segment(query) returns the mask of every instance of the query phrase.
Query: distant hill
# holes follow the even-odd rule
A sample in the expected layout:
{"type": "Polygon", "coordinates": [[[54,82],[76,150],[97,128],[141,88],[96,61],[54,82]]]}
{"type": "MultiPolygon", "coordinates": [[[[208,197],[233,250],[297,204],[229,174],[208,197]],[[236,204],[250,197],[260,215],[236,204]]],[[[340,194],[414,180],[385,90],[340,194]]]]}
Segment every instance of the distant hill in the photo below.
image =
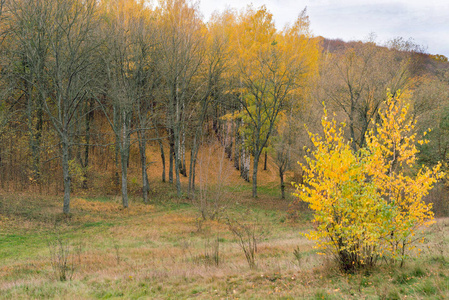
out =
{"type": "MultiPolygon", "coordinates": [[[[446,56],[439,54],[434,55],[432,54],[426,53],[424,48],[418,45],[399,39],[392,41],[392,46],[388,47],[384,45],[377,45],[378,48],[388,49],[392,51],[396,51],[400,54],[407,55],[411,55],[410,60],[413,62],[410,67],[410,70],[414,76],[421,76],[428,73],[435,75],[440,72],[445,72],[449,71],[449,64],[448,59],[446,56]]],[[[340,53],[352,48],[362,46],[370,42],[356,41],[350,41],[346,42],[341,39],[329,39],[321,36],[317,37],[319,41],[323,52],[334,53],[340,53]]]]}

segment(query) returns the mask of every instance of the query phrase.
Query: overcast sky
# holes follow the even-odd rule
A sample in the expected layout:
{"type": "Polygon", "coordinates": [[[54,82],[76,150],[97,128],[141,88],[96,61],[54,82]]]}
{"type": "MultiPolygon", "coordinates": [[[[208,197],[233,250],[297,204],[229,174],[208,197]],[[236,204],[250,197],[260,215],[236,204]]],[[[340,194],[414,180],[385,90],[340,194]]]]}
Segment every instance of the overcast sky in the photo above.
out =
{"type": "Polygon", "coordinates": [[[442,54],[449,57],[449,0],[319,0],[201,0],[200,9],[207,20],[214,10],[222,11],[228,6],[239,10],[252,3],[255,8],[265,5],[273,15],[278,29],[282,29],[285,23],[292,23],[298,15],[306,6],[311,23],[311,28],[314,35],[329,38],[340,38],[346,41],[351,40],[366,40],[370,33],[376,33],[378,42],[382,43],[397,37],[402,37],[406,39],[412,38],[414,42],[428,48],[427,52],[434,54],[442,54]]]}

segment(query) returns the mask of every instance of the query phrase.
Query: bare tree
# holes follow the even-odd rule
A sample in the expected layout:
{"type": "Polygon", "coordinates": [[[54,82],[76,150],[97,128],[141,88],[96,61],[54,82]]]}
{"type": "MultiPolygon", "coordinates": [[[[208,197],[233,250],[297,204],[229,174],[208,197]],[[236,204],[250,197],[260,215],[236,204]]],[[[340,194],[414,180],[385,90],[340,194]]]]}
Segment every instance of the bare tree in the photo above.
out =
{"type": "MultiPolygon", "coordinates": [[[[52,1],[45,2],[35,1],[9,1],[6,3],[7,13],[2,15],[5,21],[3,45],[7,47],[5,59],[11,84],[20,95],[24,104],[24,116],[26,116],[26,123],[29,137],[28,140],[31,158],[31,177],[33,181],[39,182],[40,176],[40,157],[41,141],[44,118],[42,93],[35,87],[45,84],[46,79],[44,78],[46,65],[50,58],[50,52],[51,30],[54,13],[53,5],[52,1]]],[[[4,75],[2,79],[6,79],[4,75]]]]}
{"type": "Polygon", "coordinates": [[[111,21],[105,26],[104,35],[110,37],[106,44],[104,63],[107,80],[105,92],[110,103],[111,109],[107,109],[103,105],[104,111],[114,133],[120,156],[122,204],[125,209],[129,206],[127,181],[128,167],[132,134],[137,131],[141,156],[143,195],[144,202],[148,202],[148,195],[149,187],[147,171],[146,153],[147,131],[150,125],[150,110],[151,92],[154,86],[153,77],[154,67],[151,63],[151,49],[152,45],[149,40],[152,28],[149,22],[148,10],[140,3],[130,1],[127,6],[126,1],[117,0],[106,4],[105,11],[111,21]],[[137,122],[133,122],[134,112],[137,118],[137,122]]]}
{"type": "MultiPolygon", "coordinates": [[[[159,74],[156,70],[157,60],[157,47],[152,40],[154,34],[155,24],[151,20],[150,16],[146,15],[142,15],[131,22],[131,30],[134,49],[133,57],[134,71],[133,77],[136,94],[136,114],[138,122],[137,127],[137,132],[141,162],[142,182],[142,191],[144,204],[148,202],[149,184],[147,169],[146,146],[149,139],[148,130],[157,128],[153,127],[154,122],[153,119],[154,106],[156,105],[156,97],[155,90],[160,84],[160,79],[159,74]]],[[[140,10],[148,12],[143,6],[140,10]]],[[[157,138],[158,142],[161,142],[158,136],[157,138]]]]}
{"type": "MultiPolygon", "coordinates": [[[[161,2],[159,21],[160,27],[158,40],[160,43],[161,55],[159,67],[165,84],[165,96],[167,100],[167,114],[168,127],[170,134],[170,165],[174,161],[176,180],[176,185],[178,197],[181,197],[180,168],[181,141],[184,133],[184,123],[186,119],[185,112],[192,98],[188,96],[191,91],[191,85],[195,77],[198,73],[203,57],[203,35],[201,31],[203,24],[196,8],[190,5],[183,0],[166,0],[161,2]]],[[[170,179],[172,180],[172,167],[170,167],[169,174],[170,179]]]]}
{"type": "Polygon", "coordinates": [[[192,137],[189,174],[189,194],[193,195],[195,188],[195,175],[197,158],[199,147],[199,142],[204,132],[204,124],[208,115],[209,108],[213,103],[217,104],[220,100],[225,99],[223,91],[227,85],[225,84],[223,74],[229,66],[229,52],[230,54],[229,43],[230,35],[225,31],[228,24],[228,11],[221,15],[214,15],[208,25],[209,33],[203,60],[199,70],[198,78],[195,82],[195,93],[193,94],[194,100],[192,112],[194,116],[193,120],[189,126],[193,132],[192,137]]]}
{"type": "MultiPolygon", "coordinates": [[[[76,111],[80,105],[88,97],[96,78],[92,63],[99,45],[99,39],[94,34],[94,29],[97,25],[96,13],[97,1],[84,1],[53,0],[38,2],[50,6],[49,23],[41,30],[45,30],[48,38],[48,52],[50,57],[45,65],[43,79],[38,81],[35,85],[43,100],[43,106],[59,137],[61,153],[61,162],[63,171],[64,189],[64,199],[63,212],[67,215],[70,211],[70,192],[71,178],[69,170],[70,148],[73,143],[73,134],[72,130],[76,111]]],[[[30,51],[38,51],[35,44],[30,46],[30,51]]],[[[24,1],[22,5],[27,5],[28,1],[24,1]]]]}
{"type": "MultiPolygon", "coordinates": [[[[93,33],[96,23],[96,0],[78,1],[59,0],[39,1],[18,0],[9,2],[12,23],[11,32],[14,40],[19,46],[23,64],[22,78],[25,84],[24,91],[28,100],[28,119],[34,118],[33,112],[37,110],[38,120],[36,124],[37,135],[32,136],[30,140],[33,156],[39,157],[39,132],[42,128],[42,114],[39,110],[45,111],[59,138],[64,186],[64,197],[63,212],[67,215],[70,211],[70,192],[71,178],[69,170],[70,150],[73,143],[73,126],[78,108],[88,95],[95,78],[95,70],[91,68],[93,59],[99,42],[93,33]]],[[[29,121],[29,128],[33,125],[29,121]]],[[[34,161],[34,166],[39,163],[34,161]]]]}
{"type": "Polygon", "coordinates": [[[377,46],[372,40],[366,43],[359,42],[350,44],[345,48],[335,53],[327,54],[322,71],[321,83],[324,93],[322,100],[330,104],[334,110],[342,113],[346,117],[353,149],[356,150],[365,144],[365,134],[371,122],[377,117],[379,108],[386,97],[387,89],[390,89],[393,94],[406,86],[409,77],[408,66],[408,59],[395,50],[391,50],[377,46]]]}

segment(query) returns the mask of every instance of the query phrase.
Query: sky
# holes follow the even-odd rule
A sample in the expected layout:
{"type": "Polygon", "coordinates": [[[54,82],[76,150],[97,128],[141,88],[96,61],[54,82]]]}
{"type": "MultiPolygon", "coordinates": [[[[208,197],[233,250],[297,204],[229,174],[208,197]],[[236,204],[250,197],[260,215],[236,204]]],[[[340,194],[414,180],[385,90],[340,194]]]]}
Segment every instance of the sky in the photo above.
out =
{"type": "Polygon", "coordinates": [[[311,23],[311,30],[315,36],[321,36],[332,39],[339,38],[346,41],[353,40],[367,40],[372,32],[377,36],[376,41],[381,45],[399,36],[406,40],[413,39],[414,43],[421,45],[431,54],[442,54],[449,58],[449,0],[251,0],[201,0],[200,9],[206,21],[214,11],[222,11],[226,8],[234,8],[239,10],[252,3],[255,8],[265,5],[273,15],[277,29],[282,29],[285,24],[294,22],[300,12],[306,7],[311,23]]]}

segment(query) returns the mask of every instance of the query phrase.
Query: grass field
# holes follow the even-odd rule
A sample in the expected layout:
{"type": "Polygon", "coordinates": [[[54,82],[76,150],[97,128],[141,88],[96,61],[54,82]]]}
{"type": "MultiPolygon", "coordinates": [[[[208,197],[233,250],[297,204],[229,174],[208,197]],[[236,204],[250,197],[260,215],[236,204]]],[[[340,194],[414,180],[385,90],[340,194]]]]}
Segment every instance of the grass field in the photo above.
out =
{"type": "Polygon", "coordinates": [[[287,211],[288,201],[273,198],[271,188],[262,189],[260,199],[252,200],[246,188],[228,190],[228,207],[218,220],[201,221],[198,210],[188,199],[170,198],[175,194],[170,185],[158,184],[152,197],[158,201],[150,205],[141,204],[140,200],[132,199],[129,210],[121,210],[119,197],[74,198],[72,202],[72,215],[68,218],[62,216],[60,198],[51,196],[32,196],[25,194],[0,194],[0,298],[7,299],[92,299],[127,298],[134,299],[392,299],[449,299],[449,259],[448,254],[449,220],[441,219],[425,231],[426,243],[420,256],[409,259],[404,268],[384,262],[372,270],[350,275],[342,274],[330,259],[316,253],[312,242],[301,235],[312,227],[309,212],[300,212],[297,219],[290,219],[287,211]],[[255,268],[250,268],[236,237],[229,228],[229,223],[238,222],[248,225],[257,240],[257,250],[255,254],[255,268]],[[59,259],[67,254],[66,281],[60,281],[59,259]]]}
{"type": "MultiPolygon", "coordinates": [[[[0,191],[0,299],[276,299],[449,299],[449,219],[438,219],[434,225],[424,230],[425,242],[421,255],[410,258],[402,269],[396,264],[384,262],[374,269],[350,275],[341,273],[329,257],[318,254],[313,242],[305,238],[303,234],[313,227],[311,212],[302,207],[290,208],[292,187],[288,187],[289,198],[281,201],[275,165],[270,160],[268,170],[259,172],[259,198],[251,198],[251,183],[244,182],[217,144],[201,150],[198,167],[197,188],[202,191],[195,202],[184,197],[178,200],[173,185],[160,183],[161,166],[157,162],[151,165],[151,204],[144,206],[139,195],[139,168],[137,163],[130,164],[129,184],[131,196],[129,209],[121,209],[121,198],[110,187],[112,170],[90,174],[92,182],[89,190],[74,189],[69,217],[62,215],[62,196],[45,195],[46,189],[31,190],[21,193],[12,190],[0,191]],[[201,200],[218,201],[220,212],[214,220],[203,221],[200,214],[201,200]],[[255,239],[255,267],[251,268],[232,228],[236,229],[246,246],[255,239]]],[[[148,157],[158,158],[157,149],[150,149],[148,157]]],[[[186,178],[180,178],[185,192],[186,178]]],[[[55,186],[50,192],[59,191],[61,187],[55,186]]],[[[293,174],[289,174],[286,182],[293,180],[293,174]]]]}

